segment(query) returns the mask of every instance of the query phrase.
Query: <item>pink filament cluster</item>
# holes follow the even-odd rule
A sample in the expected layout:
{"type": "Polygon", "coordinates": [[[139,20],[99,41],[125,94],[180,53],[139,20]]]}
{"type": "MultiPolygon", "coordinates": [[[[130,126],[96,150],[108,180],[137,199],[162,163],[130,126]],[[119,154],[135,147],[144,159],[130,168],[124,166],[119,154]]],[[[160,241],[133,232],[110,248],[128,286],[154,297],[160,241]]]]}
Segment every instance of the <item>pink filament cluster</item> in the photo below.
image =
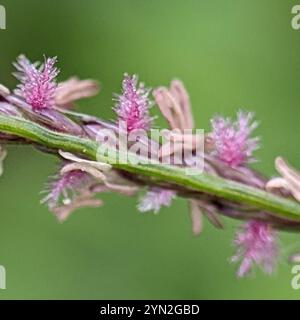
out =
{"type": "MultiPolygon", "coordinates": [[[[216,117],[212,119],[212,130],[211,137],[214,143],[215,151],[215,156],[224,163],[233,168],[237,168],[246,164],[251,159],[253,151],[258,148],[258,138],[251,138],[250,135],[257,126],[257,122],[252,122],[253,114],[239,111],[237,115],[237,119],[234,123],[231,119],[226,118],[216,117]]],[[[241,263],[236,274],[240,277],[246,275],[254,264],[259,265],[267,274],[272,272],[276,261],[278,249],[271,226],[261,221],[252,220],[245,223],[237,233],[234,243],[237,249],[236,254],[232,257],[232,261],[236,262],[240,261],[241,263]]]]}
{"type": "Polygon", "coordinates": [[[211,137],[215,146],[215,153],[218,159],[232,167],[237,167],[246,163],[251,157],[253,152],[258,146],[258,138],[250,138],[250,135],[257,125],[257,122],[251,122],[254,114],[250,113],[238,112],[237,119],[234,123],[229,118],[216,117],[211,120],[212,126],[212,130],[211,137]]]}
{"type": "Polygon", "coordinates": [[[149,114],[150,103],[148,97],[148,92],[141,83],[138,87],[138,83],[137,76],[134,75],[132,76],[125,74],[122,84],[122,94],[118,96],[118,100],[116,105],[115,110],[118,116],[118,121],[128,132],[139,129],[146,130],[150,129],[151,123],[151,118],[149,114]]]}
{"type": "Polygon", "coordinates": [[[89,176],[88,174],[80,170],[75,170],[63,174],[58,177],[54,177],[53,181],[49,184],[48,188],[49,192],[46,197],[42,201],[42,203],[47,203],[50,209],[52,209],[58,205],[60,200],[65,204],[71,202],[71,198],[75,196],[78,191],[80,191],[81,187],[84,186],[88,182],[89,176]]]}
{"type": "Polygon", "coordinates": [[[241,277],[249,272],[253,264],[261,266],[264,271],[269,274],[273,271],[276,260],[278,253],[276,242],[276,238],[272,229],[269,225],[263,222],[251,220],[244,224],[242,230],[238,231],[235,238],[234,243],[237,247],[237,253],[232,257],[232,261],[242,261],[237,272],[237,276],[241,277]]]}
{"type": "Polygon", "coordinates": [[[14,75],[20,82],[20,83],[15,91],[16,94],[24,99],[35,111],[37,110],[51,108],[54,103],[54,94],[57,86],[55,80],[55,79],[59,72],[54,66],[57,60],[56,57],[52,58],[45,58],[44,63],[40,65],[40,67],[38,63],[32,63],[23,55],[18,57],[17,61],[14,65],[17,71],[14,75]]]}
{"type": "Polygon", "coordinates": [[[141,200],[138,206],[138,210],[141,212],[154,211],[154,213],[158,213],[161,207],[164,206],[170,206],[171,203],[173,199],[176,195],[174,191],[156,188],[151,188],[141,200]]]}

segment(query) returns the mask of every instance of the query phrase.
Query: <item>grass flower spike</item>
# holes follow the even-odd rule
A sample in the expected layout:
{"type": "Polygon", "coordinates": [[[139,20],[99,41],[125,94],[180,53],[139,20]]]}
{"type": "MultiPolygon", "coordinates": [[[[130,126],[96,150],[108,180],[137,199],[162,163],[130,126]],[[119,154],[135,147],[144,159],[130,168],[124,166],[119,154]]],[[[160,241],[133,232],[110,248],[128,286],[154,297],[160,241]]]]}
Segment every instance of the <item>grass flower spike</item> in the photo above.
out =
{"type": "Polygon", "coordinates": [[[278,255],[278,251],[276,241],[276,236],[273,231],[268,224],[262,222],[254,221],[250,221],[245,223],[242,229],[238,231],[234,242],[238,249],[236,255],[232,256],[232,261],[236,262],[242,260],[239,269],[238,267],[237,275],[240,277],[246,275],[254,264],[261,266],[265,273],[271,274],[274,269],[278,255]]]}
{"type": "MultiPolygon", "coordinates": [[[[252,122],[253,117],[253,113],[245,113],[240,111],[237,115],[237,119],[234,123],[229,119],[218,117],[212,119],[212,129],[211,138],[215,145],[215,152],[212,153],[222,162],[233,168],[237,168],[243,166],[252,159],[252,154],[254,150],[258,148],[258,138],[251,138],[250,135],[257,126],[257,122],[252,122]]],[[[274,240],[275,236],[271,226],[258,220],[251,220],[242,225],[242,231],[238,230],[234,243],[237,248],[237,253],[233,256],[232,261],[236,262],[241,261],[239,268],[237,273],[239,277],[246,275],[254,264],[260,265],[266,273],[271,273],[276,260],[278,251],[276,243],[274,240]]]]}
{"type": "MultiPolygon", "coordinates": [[[[231,261],[240,263],[237,273],[238,277],[246,276],[256,264],[268,274],[274,270],[279,253],[277,242],[278,231],[300,231],[300,175],[281,158],[276,159],[275,165],[280,177],[269,179],[248,165],[253,159],[253,152],[258,146],[258,138],[250,137],[257,124],[253,119],[253,114],[240,111],[235,121],[218,116],[211,119],[212,131],[204,136],[195,130],[189,96],[181,81],[173,80],[169,87],[159,87],[153,91],[154,100],[168,126],[161,131],[158,139],[152,136],[152,118],[149,111],[152,104],[149,98],[150,91],[138,82],[137,76],[124,75],[121,92],[113,108],[117,116],[116,122],[73,111],[76,100],[95,95],[100,90],[95,80],[79,80],[76,76],[56,85],[55,79],[59,71],[55,67],[56,58],[45,58],[44,64],[32,63],[22,54],[15,64],[17,71],[16,76],[21,82],[13,92],[0,84],[0,175],[2,171],[2,163],[6,153],[4,148],[7,144],[26,145],[32,146],[45,154],[55,155],[60,162],[59,171],[49,182],[43,201],[59,220],[63,221],[75,210],[84,207],[99,207],[103,201],[97,197],[104,192],[116,193],[130,197],[139,194],[142,189],[147,191],[136,206],[140,212],[153,211],[158,212],[162,206],[170,206],[173,199],[180,197],[188,201],[193,235],[199,235],[203,228],[203,217],[218,229],[226,228],[226,218],[237,219],[245,222],[237,231],[233,242],[237,250],[231,261]],[[138,141],[127,139],[135,134],[134,130],[138,130],[138,141]],[[148,146],[154,146],[155,162],[152,157],[153,153],[148,146]],[[183,156],[182,163],[177,163],[178,155],[183,156]],[[199,160],[192,169],[194,157],[199,160]],[[140,135],[141,130],[148,131],[140,135]]],[[[292,256],[293,261],[299,260],[299,254],[292,256]]]]}
{"type": "Polygon", "coordinates": [[[149,91],[145,89],[143,84],[138,85],[138,80],[136,75],[130,76],[127,74],[125,74],[122,84],[122,94],[118,96],[117,103],[115,107],[115,111],[118,117],[118,123],[125,128],[127,132],[131,132],[133,130],[140,130],[138,129],[146,130],[150,129],[151,124],[152,120],[149,114],[149,109],[151,104],[148,98],[149,91]]]}
{"type": "Polygon", "coordinates": [[[51,58],[45,58],[44,64],[35,63],[31,63],[24,55],[20,55],[14,65],[17,70],[15,74],[16,78],[21,82],[15,91],[15,94],[21,97],[35,110],[48,109],[53,107],[54,101],[54,95],[57,85],[55,79],[59,72],[54,66],[57,60],[57,57],[51,58]]]}
{"type": "Polygon", "coordinates": [[[148,191],[144,197],[143,197],[138,205],[138,210],[141,212],[154,211],[154,213],[158,213],[163,205],[168,207],[171,205],[172,199],[176,197],[176,195],[173,191],[169,190],[160,189],[156,188],[153,188],[148,191]]]}
{"type": "Polygon", "coordinates": [[[221,161],[232,167],[237,167],[243,165],[250,160],[253,152],[258,146],[258,138],[251,138],[249,137],[251,133],[257,126],[257,122],[251,122],[254,114],[250,113],[239,112],[237,116],[237,120],[234,122],[228,118],[216,117],[212,119],[212,130],[211,137],[215,145],[215,154],[221,161]]]}

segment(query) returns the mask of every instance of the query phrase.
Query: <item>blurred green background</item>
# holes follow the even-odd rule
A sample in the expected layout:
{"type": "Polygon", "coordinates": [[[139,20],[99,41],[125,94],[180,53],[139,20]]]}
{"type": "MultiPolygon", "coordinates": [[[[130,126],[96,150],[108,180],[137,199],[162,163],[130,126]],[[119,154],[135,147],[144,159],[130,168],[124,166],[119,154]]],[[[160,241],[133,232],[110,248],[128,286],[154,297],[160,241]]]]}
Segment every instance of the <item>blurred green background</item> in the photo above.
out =
{"type": "MultiPolygon", "coordinates": [[[[233,116],[238,108],[255,111],[261,125],[256,133],[262,137],[262,148],[256,153],[260,161],[254,166],[268,175],[274,175],[273,162],[275,156],[282,155],[300,169],[299,135],[300,101],[300,32],[291,28],[291,8],[300,1],[276,0],[172,0],[42,0],[0,0],[7,10],[7,31],[0,30],[0,82],[12,88],[17,84],[11,74],[13,69],[11,63],[19,53],[24,53],[34,60],[40,60],[43,54],[59,56],[60,80],[73,75],[98,79],[101,83],[101,95],[80,103],[80,109],[106,118],[112,118],[112,92],[119,92],[123,72],[136,73],[151,87],[166,84],[174,77],[182,79],[189,90],[198,127],[208,129],[210,116],[217,113],[233,116]]],[[[0,290],[0,298],[79,299],[236,299],[300,298],[300,292],[291,288],[291,266],[286,263],[287,254],[300,249],[300,235],[283,233],[279,236],[283,255],[277,270],[271,278],[257,271],[254,276],[240,280],[235,277],[235,266],[228,261],[233,252],[231,244],[237,222],[224,219],[225,231],[217,231],[206,222],[202,235],[195,239],[191,233],[185,200],[176,200],[170,208],[162,210],[159,215],[141,214],[135,209],[136,200],[113,195],[104,195],[105,205],[101,208],[78,211],[61,226],[45,207],[39,204],[41,190],[48,175],[55,171],[57,160],[26,147],[17,148],[11,147],[0,186],[0,263],[7,269],[7,290],[0,290]]],[[[164,125],[160,118],[157,125],[164,125]]]]}

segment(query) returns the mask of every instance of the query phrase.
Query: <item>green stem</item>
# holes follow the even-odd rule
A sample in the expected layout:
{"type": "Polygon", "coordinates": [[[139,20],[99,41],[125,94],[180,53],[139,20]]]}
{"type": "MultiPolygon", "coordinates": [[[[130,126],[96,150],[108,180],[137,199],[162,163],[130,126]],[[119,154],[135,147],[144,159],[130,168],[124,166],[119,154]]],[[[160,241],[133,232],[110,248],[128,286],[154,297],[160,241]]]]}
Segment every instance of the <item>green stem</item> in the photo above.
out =
{"type": "Polygon", "coordinates": [[[187,175],[184,169],[173,166],[158,164],[147,164],[115,163],[115,160],[104,154],[99,154],[99,145],[94,141],[85,139],[78,137],[52,131],[30,121],[19,118],[9,117],[0,115],[0,131],[17,136],[44,146],[65,151],[83,155],[92,160],[100,160],[110,164],[114,167],[131,173],[135,173],[148,178],[155,183],[166,183],[192,191],[202,192],[235,202],[250,205],[262,210],[269,212],[275,216],[297,222],[300,222],[300,204],[294,201],[268,193],[264,191],[235,182],[218,177],[205,174],[191,175],[187,175]]]}

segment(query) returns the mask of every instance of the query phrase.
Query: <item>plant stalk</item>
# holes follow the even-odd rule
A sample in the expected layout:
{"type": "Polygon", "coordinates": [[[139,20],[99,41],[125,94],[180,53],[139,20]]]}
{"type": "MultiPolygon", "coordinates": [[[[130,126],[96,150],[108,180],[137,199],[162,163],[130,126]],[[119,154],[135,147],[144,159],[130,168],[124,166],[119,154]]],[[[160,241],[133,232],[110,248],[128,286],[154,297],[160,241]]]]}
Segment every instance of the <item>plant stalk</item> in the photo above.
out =
{"type": "Polygon", "coordinates": [[[187,175],[185,169],[173,166],[163,164],[121,163],[116,163],[115,158],[111,158],[106,154],[99,153],[99,146],[96,141],[57,132],[48,129],[28,120],[20,118],[0,115],[0,131],[4,133],[13,135],[41,145],[46,147],[73,153],[79,154],[91,160],[105,162],[112,165],[114,168],[123,170],[130,173],[134,173],[146,178],[151,179],[151,182],[159,184],[167,183],[191,191],[201,192],[227,200],[242,204],[251,205],[259,210],[263,210],[268,212],[276,217],[291,221],[300,222],[300,204],[295,201],[288,199],[236,182],[203,173],[195,175],[187,175]]]}

